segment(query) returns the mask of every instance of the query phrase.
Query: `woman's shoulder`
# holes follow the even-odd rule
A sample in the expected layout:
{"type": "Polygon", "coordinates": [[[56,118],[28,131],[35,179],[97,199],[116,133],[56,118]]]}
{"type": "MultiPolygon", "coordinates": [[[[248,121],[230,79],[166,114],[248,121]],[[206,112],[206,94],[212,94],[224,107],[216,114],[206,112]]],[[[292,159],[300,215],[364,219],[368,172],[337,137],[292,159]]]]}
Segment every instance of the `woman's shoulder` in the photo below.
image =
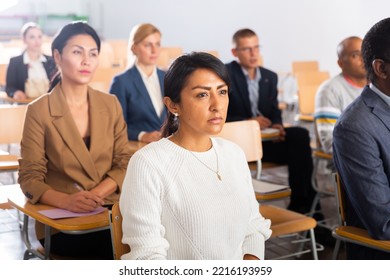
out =
{"type": "Polygon", "coordinates": [[[28,106],[33,107],[40,107],[49,103],[49,95],[52,93],[46,93],[31,101],[28,105],[28,106]]]}
{"type": "Polygon", "coordinates": [[[128,81],[133,79],[136,75],[136,73],[134,69],[134,67],[131,67],[129,68],[117,73],[113,78],[113,81],[114,83],[119,81],[124,83],[128,81]]]}
{"type": "Polygon", "coordinates": [[[27,106],[26,114],[29,116],[36,115],[34,116],[39,116],[40,119],[43,119],[50,115],[49,102],[49,95],[50,94],[46,93],[37,98],[30,102],[27,106]]]}
{"type": "Polygon", "coordinates": [[[88,90],[88,92],[94,96],[96,98],[101,99],[105,101],[110,101],[112,102],[116,100],[116,99],[115,95],[110,94],[91,87],[89,87],[88,90]]]}
{"type": "Polygon", "coordinates": [[[10,58],[9,64],[23,63],[23,54],[16,56],[10,58]]]}
{"type": "MultiPolygon", "coordinates": [[[[146,164],[150,166],[154,166],[159,169],[163,169],[166,171],[167,166],[171,167],[168,169],[175,169],[175,167],[180,167],[182,162],[184,158],[182,151],[183,149],[177,146],[165,137],[159,140],[148,144],[134,153],[130,160],[131,164],[146,164]]],[[[174,172],[174,170],[170,170],[169,172],[174,172]]]]}
{"type": "Polygon", "coordinates": [[[145,155],[149,156],[153,154],[164,154],[164,156],[168,156],[173,154],[177,149],[175,149],[174,145],[171,141],[166,138],[163,138],[159,140],[148,144],[142,148],[137,151],[134,155],[138,154],[141,155],[145,155]]]}
{"type": "Polygon", "coordinates": [[[95,105],[92,105],[103,110],[113,111],[114,109],[119,110],[121,106],[118,99],[115,95],[91,88],[89,88],[89,94],[91,94],[91,100],[94,100],[90,103],[95,105]]]}

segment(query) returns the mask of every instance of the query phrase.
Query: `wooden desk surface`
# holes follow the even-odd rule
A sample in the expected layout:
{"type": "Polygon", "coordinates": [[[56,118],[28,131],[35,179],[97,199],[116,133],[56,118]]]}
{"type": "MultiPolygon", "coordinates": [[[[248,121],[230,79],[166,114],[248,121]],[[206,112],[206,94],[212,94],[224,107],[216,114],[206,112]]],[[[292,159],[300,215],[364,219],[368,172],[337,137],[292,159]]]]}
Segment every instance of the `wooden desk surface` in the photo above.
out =
{"type": "Polygon", "coordinates": [[[0,172],[3,171],[17,171],[19,166],[18,159],[19,158],[15,155],[8,155],[0,154],[0,172]]]}
{"type": "Polygon", "coordinates": [[[261,136],[262,140],[274,140],[279,138],[280,134],[279,130],[278,132],[266,133],[261,133],[261,136]]]}
{"type": "Polygon", "coordinates": [[[14,104],[19,104],[24,105],[22,104],[27,104],[34,100],[34,99],[17,100],[14,99],[8,96],[1,96],[0,99],[1,101],[2,99],[3,103],[14,104]]]}
{"type": "Polygon", "coordinates": [[[11,206],[19,210],[25,214],[38,221],[51,227],[64,232],[92,230],[95,229],[109,227],[109,222],[108,211],[107,209],[101,213],[96,215],[80,217],[60,219],[51,219],[39,213],[40,210],[53,209],[54,207],[48,205],[38,204],[34,205],[27,201],[18,184],[16,186],[18,190],[9,194],[8,201],[11,206]]]}

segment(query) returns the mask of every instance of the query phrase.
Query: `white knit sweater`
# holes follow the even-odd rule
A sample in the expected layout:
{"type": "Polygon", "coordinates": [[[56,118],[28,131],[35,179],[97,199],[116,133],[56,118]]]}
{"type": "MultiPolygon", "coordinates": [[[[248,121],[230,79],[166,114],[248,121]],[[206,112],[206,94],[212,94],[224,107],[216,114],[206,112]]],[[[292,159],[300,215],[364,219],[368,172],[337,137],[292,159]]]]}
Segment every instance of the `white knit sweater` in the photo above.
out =
{"type": "Polygon", "coordinates": [[[259,205],[255,198],[249,169],[243,152],[236,144],[219,138],[213,138],[213,145],[218,155],[219,171],[223,181],[218,180],[216,173],[207,168],[204,164],[217,171],[217,158],[213,149],[202,153],[194,153],[196,157],[189,151],[164,138],[148,145],[133,155],[129,163],[120,200],[120,207],[123,217],[123,242],[131,247],[131,252],[121,257],[124,259],[242,259],[245,254],[252,254],[264,260],[264,242],[271,234],[270,221],[263,218],[259,213],[259,205]]]}

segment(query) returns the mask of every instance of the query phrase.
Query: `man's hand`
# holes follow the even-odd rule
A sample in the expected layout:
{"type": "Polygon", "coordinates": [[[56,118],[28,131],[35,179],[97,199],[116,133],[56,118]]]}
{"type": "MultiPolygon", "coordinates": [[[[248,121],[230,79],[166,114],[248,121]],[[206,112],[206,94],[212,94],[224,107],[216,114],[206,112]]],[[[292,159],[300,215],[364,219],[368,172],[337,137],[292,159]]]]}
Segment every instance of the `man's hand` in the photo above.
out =
{"type": "Polygon", "coordinates": [[[259,124],[261,129],[269,128],[271,126],[272,122],[267,118],[263,116],[258,116],[254,118],[251,119],[258,121],[259,124]]]}
{"type": "Polygon", "coordinates": [[[286,135],[285,129],[284,129],[283,125],[279,124],[274,124],[273,123],[272,128],[278,129],[280,133],[280,136],[283,137],[286,135]]]}

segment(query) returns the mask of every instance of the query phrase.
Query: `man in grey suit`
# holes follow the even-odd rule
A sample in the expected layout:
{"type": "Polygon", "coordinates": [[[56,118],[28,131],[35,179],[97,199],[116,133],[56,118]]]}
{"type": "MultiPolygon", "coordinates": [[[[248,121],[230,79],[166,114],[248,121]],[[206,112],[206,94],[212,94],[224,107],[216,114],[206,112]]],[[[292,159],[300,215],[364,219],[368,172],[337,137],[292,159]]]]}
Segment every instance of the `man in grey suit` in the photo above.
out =
{"type": "MultiPolygon", "coordinates": [[[[344,184],[347,200],[347,224],[367,229],[371,237],[382,240],[390,240],[390,18],[386,18],[373,26],[366,34],[362,44],[362,54],[370,84],[365,87],[361,95],[344,111],[335,127],[333,136],[334,140],[333,145],[335,166],[344,184]]],[[[390,259],[390,254],[352,244],[347,244],[347,259],[390,259]]]]}

